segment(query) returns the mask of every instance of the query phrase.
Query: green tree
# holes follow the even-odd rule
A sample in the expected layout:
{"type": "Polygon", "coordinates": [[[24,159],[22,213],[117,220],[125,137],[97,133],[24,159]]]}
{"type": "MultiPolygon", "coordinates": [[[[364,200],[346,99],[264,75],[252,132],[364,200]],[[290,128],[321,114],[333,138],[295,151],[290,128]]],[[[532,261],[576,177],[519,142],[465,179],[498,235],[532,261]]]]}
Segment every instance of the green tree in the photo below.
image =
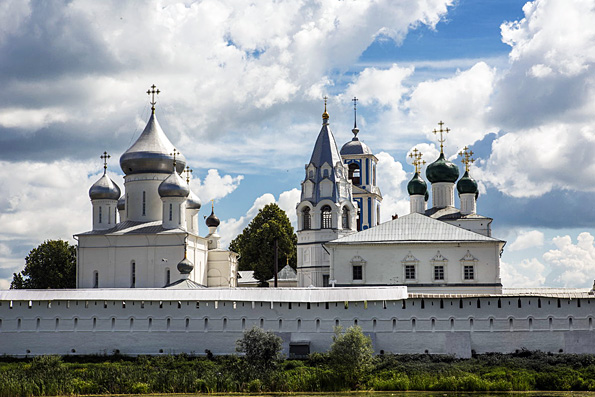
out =
{"type": "Polygon", "coordinates": [[[328,353],[330,365],[338,375],[342,376],[351,387],[355,387],[360,384],[373,368],[373,351],[371,337],[364,335],[360,326],[355,326],[349,327],[344,333],[342,327],[335,327],[335,334],[333,337],[333,342],[328,353]]]}
{"type": "Polygon", "coordinates": [[[230,244],[230,249],[240,255],[239,261],[239,270],[253,270],[255,279],[259,280],[261,286],[266,286],[268,280],[274,276],[275,242],[277,240],[279,253],[278,258],[279,270],[288,263],[295,269],[297,262],[296,251],[297,237],[291,224],[285,212],[277,204],[273,203],[264,206],[245,229],[230,244]]]}
{"type": "Polygon", "coordinates": [[[29,254],[25,259],[25,269],[19,273],[14,273],[10,289],[53,289],[76,288],[76,247],[63,240],[48,240],[29,252],[29,254]]]}
{"type": "Polygon", "coordinates": [[[281,353],[282,343],[282,339],[270,331],[265,331],[255,326],[249,330],[245,331],[242,338],[236,341],[236,351],[245,353],[245,357],[251,378],[257,378],[265,380],[277,369],[282,357],[281,353]]]}

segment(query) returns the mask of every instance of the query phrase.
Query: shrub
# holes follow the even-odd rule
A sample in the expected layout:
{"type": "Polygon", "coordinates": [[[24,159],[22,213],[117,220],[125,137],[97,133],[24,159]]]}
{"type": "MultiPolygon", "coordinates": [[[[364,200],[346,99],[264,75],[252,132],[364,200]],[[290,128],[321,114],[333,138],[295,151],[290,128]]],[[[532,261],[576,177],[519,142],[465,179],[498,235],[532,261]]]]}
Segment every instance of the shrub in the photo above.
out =
{"type": "Polygon", "coordinates": [[[341,327],[335,327],[335,334],[328,354],[330,366],[335,370],[338,375],[342,376],[351,387],[356,386],[362,382],[365,376],[369,374],[373,367],[373,352],[372,343],[370,337],[363,334],[362,329],[358,326],[349,327],[345,333],[341,327]]]}

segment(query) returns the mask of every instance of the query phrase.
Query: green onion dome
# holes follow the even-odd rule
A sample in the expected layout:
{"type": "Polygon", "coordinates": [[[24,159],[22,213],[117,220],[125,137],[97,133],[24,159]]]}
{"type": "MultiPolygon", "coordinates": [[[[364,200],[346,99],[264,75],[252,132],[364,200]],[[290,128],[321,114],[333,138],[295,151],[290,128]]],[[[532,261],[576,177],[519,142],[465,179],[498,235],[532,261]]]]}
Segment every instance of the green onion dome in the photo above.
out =
{"type": "Polygon", "coordinates": [[[457,182],[457,190],[459,194],[478,194],[478,186],[475,180],[470,177],[468,171],[466,171],[462,178],[457,182]]]}
{"type": "Polygon", "coordinates": [[[445,159],[444,155],[445,154],[441,153],[438,159],[434,162],[429,165],[426,170],[426,176],[428,180],[432,183],[442,182],[446,182],[455,183],[459,176],[459,170],[457,166],[451,162],[445,159]]]}
{"type": "Polygon", "coordinates": [[[413,177],[409,182],[407,186],[407,188],[409,195],[425,195],[427,192],[427,185],[425,181],[420,177],[419,173],[416,172],[413,177]]]}

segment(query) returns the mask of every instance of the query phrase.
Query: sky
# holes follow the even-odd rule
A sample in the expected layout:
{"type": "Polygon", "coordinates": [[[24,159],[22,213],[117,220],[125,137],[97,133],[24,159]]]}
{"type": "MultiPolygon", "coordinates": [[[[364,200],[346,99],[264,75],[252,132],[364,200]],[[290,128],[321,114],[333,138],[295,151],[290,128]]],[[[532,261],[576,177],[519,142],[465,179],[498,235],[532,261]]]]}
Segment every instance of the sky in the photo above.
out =
{"type": "Polygon", "coordinates": [[[436,159],[440,148],[432,131],[441,119],[449,129],[444,148],[447,157],[461,166],[457,153],[467,145],[476,155],[470,173],[480,186],[477,213],[493,218],[493,236],[507,241],[501,260],[501,275],[504,287],[591,287],[595,278],[595,28],[595,6],[591,0],[422,0],[340,0],[68,1],[0,1],[0,266],[0,288],[8,288],[13,273],[23,270],[26,253],[45,240],[62,238],[74,243],[73,234],[90,230],[92,222],[88,188],[103,174],[101,153],[109,152],[108,174],[123,189],[123,180],[118,158],[141,134],[151,111],[146,91],[153,83],[160,89],[155,112],[165,132],[193,169],[191,187],[204,202],[200,214],[209,215],[211,199],[222,222],[218,231],[227,245],[264,205],[276,201],[294,223],[304,169],[321,126],[324,96],[328,96],[330,123],[339,147],[352,138],[353,110],[351,99],[357,95],[359,136],[379,158],[378,183],[383,195],[381,221],[409,213],[406,185],[414,172],[406,154],[417,147],[428,164],[436,159]]]}

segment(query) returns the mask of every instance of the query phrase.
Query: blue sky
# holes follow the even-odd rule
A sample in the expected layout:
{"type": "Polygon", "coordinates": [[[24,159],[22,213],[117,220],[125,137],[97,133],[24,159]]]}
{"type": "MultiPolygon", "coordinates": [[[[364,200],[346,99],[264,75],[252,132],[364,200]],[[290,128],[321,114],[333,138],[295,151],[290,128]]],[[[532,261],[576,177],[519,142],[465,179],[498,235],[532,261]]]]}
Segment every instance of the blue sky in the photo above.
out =
{"type": "Polygon", "coordinates": [[[351,139],[353,119],[351,98],[357,95],[359,136],[380,159],[378,182],[383,194],[382,219],[409,212],[405,187],[413,172],[405,156],[416,146],[429,164],[439,151],[431,131],[441,119],[451,128],[444,149],[455,162],[457,151],[468,144],[478,157],[470,173],[481,184],[478,212],[493,219],[493,236],[507,240],[501,275],[506,286],[591,286],[595,275],[595,208],[592,204],[595,181],[595,34],[593,5],[587,0],[539,0],[528,2],[507,0],[352,1],[320,0],[269,1],[211,0],[198,1],[104,2],[81,1],[40,3],[8,0],[0,4],[0,152],[0,225],[0,289],[7,286],[13,272],[21,271],[27,252],[45,239],[66,238],[91,228],[88,188],[102,173],[100,154],[106,149],[111,155],[109,174],[123,188],[122,174],[117,159],[142,132],[150,107],[145,91],[154,82],[160,89],[156,113],[166,134],[185,155],[194,171],[191,186],[204,202],[201,212],[208,216],[209,200],[214,199],[222,236],[227,242],[240,232],[263,205],[276,200],[294,221],[300,183],[321,123],[322,97],[328,94],[332,128],[339,146],[351,139]]]}

